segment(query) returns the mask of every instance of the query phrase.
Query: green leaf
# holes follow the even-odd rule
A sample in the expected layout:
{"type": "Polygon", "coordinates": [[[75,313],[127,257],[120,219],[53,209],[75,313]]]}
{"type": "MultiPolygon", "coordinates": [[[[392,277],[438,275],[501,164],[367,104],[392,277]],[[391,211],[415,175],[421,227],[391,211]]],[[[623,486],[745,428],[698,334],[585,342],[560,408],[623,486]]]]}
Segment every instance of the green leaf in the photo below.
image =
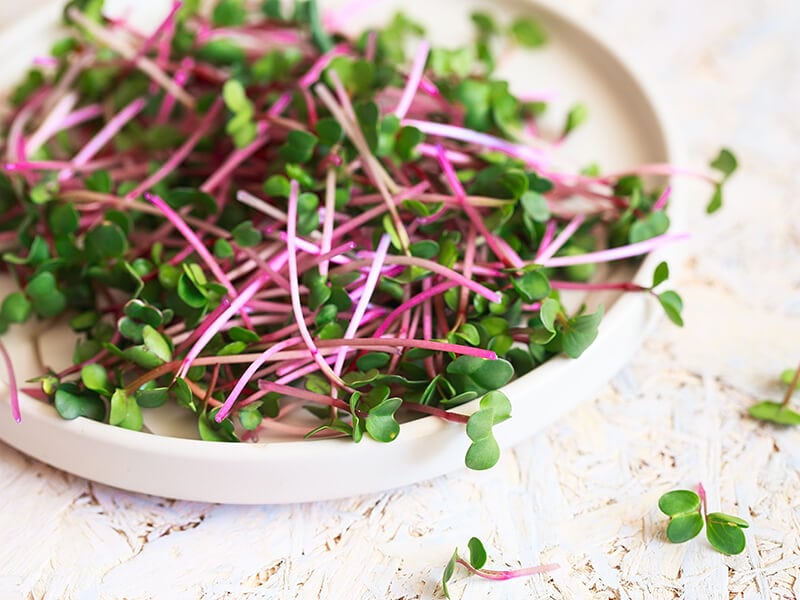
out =
{"type": "Polygon", "coordinates": [[[34,309],[39,316],[46,318],[55,316],[63,311],[67,305],[67,298],[56,286],[54,274],[48,271],[44,271],[34,276],[28,283],[25,288],[25,292],[32,303],[34,309]]]}
{"type": "Polygon", "coordinates": [[[359,443],[363,437],[364,428],[364,424],[358,413],[358,407],[361,393],[356,391],[352,393],[349,401],[352,424],[352,430],[351,434],[354,442],[359,443]]]}
{"type": "Polygon", "coordinates": [[[93,392],[81,392],[80,388],[74,383],[64,383],[59,385],[55,392],[54,403],[57,411],[60,416],[65,419],[70,420],[83,416],[94,420],[101,421],[105,420],[106,410],[105,404],[99,396],[93,392]]]}
{"type": "Polygon", "coordinates": [[[701,502],[699,497],[695,492],[688,490],[674,490],[661,496],[658,505],[660,510],[665,514],[671,517],[666,531],[668,539],[674,543],[681,543],[693,538],[699,533],[703,526],[703,520],[700,512],[701,502]]]}
{"type": "Polygon", "coordinates": [[[603,308],[601,305],[595,313],[579,316],[569,320],[568,324],[564,328],[562,332],[562,346],[565,353],[572,358],[578,358],[591,344],[596,338],[598,334],[598,328],[603,316],[603,308]]]}
{"type": "Polygon", "coordinates": [[[739,554],[745,549],[746,539],[742,529],[749,526],[747,522],[741,519],[720,513],[708,513],[706,520],[706,533],[708,541],[714,548],[723,553],[729,555],[734,555],[739,554]]]}
{"type": "Polygon", "coordinates": [[[669,540],[674,543],[682,543],[696,537],[703,528],[703,521],[702,517],[699,513],[696,513],[672,517],[667,527],[666,533],[669,540]]]}
{"type": "Polygon", "coordinates": [[[653,273],[651,288],[655,288],[669,278],[669,268],[666,262],[662,261],[656,268],[653,273]]]}
{"type": "Polygon", "coordinates": [[[683,303],[681,298],[675,291],[667,291],[658,295],[659,302],[669,319],[675,324],[682,327],[684,323],[681,314],[683,303]]]}
{"type": "Polygon", "coordinates": [[[298,130],[293,130],[288,133],[286,142],[279,148],[279,155],[286,161],[292,163],[306,163],[312,158],[317,142],[317,137],[310,133],[298,130]]]}
{"type": "Polygon", "coordinates": [[[108,380],[108,376],[105,368],[101,364],[93,363],[84,366],[81,370],[81,380],[87,389],[103,394],[107,394],[109,389],[108,380]]]}
{"type": "Polygon", "coordinates": [[[668,230],[670,222],[668,216],[662,211],[657,211],[649,214],[645,217],[636,221],[631,225],[629,233],[629,243],[637,243],[663,234],[668,230]]]}
{"type": "Polygon", "coordinates": [[[579,102],[569,110],[566,119],[562,135],[567,136],[586,121],[589,115],[587,106],[579,102]]]}
{"type": "Polygon", "coordinates": [[[250,405],[238,411],[238,418],[243,428],[249,431],[256,431],[263,421],[263,416],[259,410],[257,405],[250,405]]]}
{"type": "Polygon", "coordinates": [[[357,365],[359,370],[363,371],[367,371],[371,369],[379,369],[388,365],[390,361],[390,354],[383,352],[370,352],[365,354],[357,359],[357,365]]]}
{"type": "Polygon", "coordinates": [[[233,425],[230,418],[225,418],[221,424],[217,424],[210,415],[203,411],[198,414],[198,431],[202,440],[216,442],[237,442],[238,440],[233,430],[233,425]]]}
{"type": "Polygon", "coordinates": [[[468,543],[469,553],[469,564],[476,569],[480,569],[485,565],[487,558],[486,551],[481,541],[477,537],[472,537],[468,543]]]}
{"type": "Polygon", "coordinates": [[[237,341],[249,344],[258,342],[260,340],[260,336],[255,332],[242,327],[235,326],[228,330],[228,335],[233,341],[237,341]]]}
{"type": "Polygon", "coordinates": [[[159,327],[164,321],[162,312],[155,307],[140,299],[132,299],[126,303],[123,309],[126,315],[131,318],[153,327],[159,327]]]}
{"type": "Polygon", "coordinates": [[[266,180],[263,187],[264,192],[267,196],[274,197],[288,197],[290,193],[290,184],[288,179],[282,175],[273,175],[266,180]]]}
{"type": "Polygon", "coordinates": [[[333,146],[339,142],[340,142],[343,136],[343,129],[337,120],[332,117],[324,117],[326,118],[319,119],[315,129],[320,142],[321,143],[327,146],[333,146]]]}
{"type": "Polygon", "coordinates": [[[531,271],[518,278],[512,279],[512,284],[515,289],[525,301],[530,303],[540,300],[549,296],[552,290],[549,282],[546,276],[540,271],[531,271]]]}
{"type": "Polygon", "coordinates": [[[190,187],[177,187],[169,190],[165,197],[165,201],[173,208],[177,210],[186,206],[190,206],[194,209],[191,211],[201,216],[206,216],[217,213],[218,207],[216,200],[213,196],[198,189],[190,187]]]}
{"type": "Polygon", "coordinates": [[[107,170],[102,169],[94,171],[87,176],[84,181],[85,185],[88,190],[107,194],[111,193],[113,184],[110,174],[107,170]]]}
{"type": "Polygon", "coordinates": [[[9,252],[3,253],[2,257],[5,262],[18,265],[30,265],[35,266],[40,264],[50,258],[50,254],[47,242],[40,236],[36,236],[31,243],[26,257],[15,255],[9,252]]]}
{"type": "Polygon", "coordinates": [[[462,339],[472,346],[478,346],[480,343],[480,334],[477,327],[470,323],[464,323],[459,328],[455,335],[462,339]]]}
{"type": "Polygon", "coordinates": [[[247,220],[240,223],[231,230],[231,234],[236,244],[240,247],[252,247],[258,245],[262,240],[262,233],[253,227],[252,221],[247,220]]]}
{"type": "Polygon", "coordinates": [[[496,391],[491,391],[484,395],[480,402],[481,410],[489,409],[493,411],[493,425],[497,424],[510,418],[512,407],[510,401],[504,393],[496,391]]]}
{"type": "Polygon", "coordinates": [[[394,149],[398,157],[403,161],[410,161],[417,157],[417,145],[423,141],[424,136],[420,130],[412,126],[403,126],[399,131],[395,139],[394,149]]]}
{"type": "Polygon", "coordinates": [[[721,183],[714,186],[714,191],[710,200],[706,207],[706,213],[711,214],[715,212],[721,208],[723,204],[722,187],[721,183]]]}
{"type": "Polygon", "coordinates": [[[158,388],[146,389],[141,389],[135,392],[134,396],[139,406],[146,408],[156,408],[165,404],[169,398],[168,388],[164,387],[156,387],[158,388]]]}
{"type": "MultiPolygon", "coordinates": [[[[780,379],[786,386],[791,386],[795,375],[795,369],[787,369],[781,372],[780,379]]],[[[796,389],[800,389],[800,377],[795,385],[796,389]]]]}
{"type": "Polygon", "coordinates": [[[220,66],[231,65],[245,62],[245,54],[243,49],[232,40],[224,38],[218,38],[210,41],[197,51],[197,55],[199,58],[220,66]]]}
{"type": "Polygon", "coordinates": [[[444,594],[445,598],[450,599],[449,590],[448,592],[447,584],[453,576],[457,559],[458,559],[458,551],[456,547],[450,559],[445,567],[443,571],[442,580],[442,590],[444,594]]]}
{"type": "Polygon", "coordinates": [[[267,18],[279,20],[283,18],[281,8],[281,0],[263,0],[261,7],[262,12],[267,18]]]}
{"type": "Polygon", "coordinates": [[[110,408],[109,424],[136,431],[141,430],[143,423],[142,414],[138,404],[135,399],[128,396],[123,389],[117,389],[113,394],[110,401],[110,408]]]}
{"type": "Polygon", "coordinates": [[[58,204],[53,207],[50,213],[48,220],[49,225],[52,231],[55,236],[63,236],[71,234],[78,230],[79,222],[79,214],[72,204],[67,203],[63,204],[58,204]]]}
{"type": "Polygon", "coordinates": [[[547,37],[541,25],[536,21],[530,18],[519,18],[512,22],[509,32],[514,40],[519,44],[528,48],[534,48],[542,46],[546,43],[547,37]]]}
{"type": "Polygon", "coordinates": [[[243,4],[242,0],[220,0],[215,7],[212,13],[212,22],[215,27],[232,27],[239,26],[244,24],[247,13],[243,4]]]}
{"type": "Polygon", "coordinates": [[[33,305],[26,297],[22,291],[15,291],[4,298],[0,312],[2,319],[9,323],[23,323],[28,319],[33,309],[33,305]]]}
{"type": "Polygon", "coordinates": [[[475,470],[486,470],[496,465],[499,460],[501,454],[499,446],[493,436],[490,435],[473,442],[468,449],[465,458],[465,463],[468,468],[475,470]]]}
{"type": "Polygon", "coordinates": [[[661,496],[658,503],[659,509],[665,514],[669,516],[674,516],[692,512],[699,512],[701,504],[700,498],[695,492],[688,490],[673,490],[661,496]]]}
{"type": "Polygon", "coordinates": [[[148,370],[164,364],[164,361],[150,351],[143,345],[137,345],[126,348],[122,353],[124,358],[133,362],[137,365],[148,370]]]}
{"type": "Polygon", "coordinates": [[[105,222],[89,230],[84,237],[84,248],[86,252],[88,260],[92,262],[98,262],[109,259],[121,257],[128,250],[128,243],[125,234],[117,224],[109,222],[105,222]]]}
{"type": "Polygon", "coordinates": [[[535,191],[528,189],[520,198],[521,205],[526,214],[530,216],[535,221],[545,223],[550,217],[550,213],[548,205],[543,195],[535,191]]]}
{"type": "Polygon", "coordinates": [[[555,321],[561,307],[559,302],[552,298],[547,298],[541,304],[539,316],[543,326],[548,332],[555,333],[555,321]]]}
{"type": "Polygon", "coordinates": [[[355,108],[358,124],[362,131],[369,148],[373,152],[377,151],[378,139],[378,125],[380,112],[376,102],[368,102],[356,105],[355,108]]]}
{"type": "Polygon", "coordinates": [[[716,158],[710,162],[710,167],[720,172],[725,179],[729,178],[736,170],[738,166],[738,162],[734,154],[728,148],[722,148],[716,158]]]}
{"type": "Polygon", "coordinates": [[[503,359],[490,360],[471,356],[461,356],[449,363],[446,369],[448,373],[461,376],[474,387],[484,391],[498,389],[510,381],[514,373],[513,368],[509,362],[503,359]]]}
{"type": "Polygon", "coordinates": [[[791,426],[800,425],[800,414],[781,404],[783,403],[766,400],[749,407],[748,412],[754,418],[759,420],[772,422],[777,424],[791,426]]]}
{"type": "Polygon", "coordinates": [[[374,439],[381,442],[389,442],[395,439],[400,431],[400,427],[395,418],[395,413],[402,404],[401,398],[388,398],[379,404],[370,409],[366,418],[365,425],[367,433],[374,439]]]}
{"type": "Polygon", "coordinates": [[[470,18],[480,34],[485,35],[489,35],[497,33],[499,31],[498,27],[492,17],[487,12],[477,11],[471,14],[470,18]]]}
{"type": "Polygon", "coordinates": [[[152,353],[164,362],[168,362],[172,360],[172,350],[166,339],[154,328],[149,325],[145,325],[142,331],[144,346],[152,353]]]}

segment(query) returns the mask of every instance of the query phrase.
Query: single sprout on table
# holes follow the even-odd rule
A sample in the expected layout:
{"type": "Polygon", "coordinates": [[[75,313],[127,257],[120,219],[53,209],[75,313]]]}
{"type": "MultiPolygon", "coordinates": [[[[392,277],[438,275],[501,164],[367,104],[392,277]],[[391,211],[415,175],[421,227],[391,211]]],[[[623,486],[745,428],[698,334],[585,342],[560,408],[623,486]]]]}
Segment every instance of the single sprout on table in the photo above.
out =
{"type": "Polygon", "coordinates": [[[791,426],[796,425],[800,425],[800,413],[789,408],[792,396],[797,389],[800,388],[800,364],[796,370],[787,369],[781,373],[780,379],[787,387],[786,391],[781,402],[777,402],[772,400],[764,400],[748,408],[749,415],[758,420],[766,421],[781,425],[791,426]]]}
{"type": "MultiPolygon", "coordinates": [[[[578,358],[595,339],[604,309],[568,311],[561,299],[564,290],[642,292],[656,295],[669,318],[680,325],[682,301],[674,291],[653,292],[670,274],[666,263],[657,266],[650,286],[599,280],[598,263],[635,260],[687,236],[668,231],[671,187],[651,187],[646,176],[698,176],[714,185],[715,207],[737,160],[726,150],[711,164],[719,176],[653,163],[615,173],[557,165],[552,150],[590,114],[583,104],[573,107],[563,131],[547,132],[541,121],[550,93],[533,91],[520,98],[493,71],[512,52],[539,48],[547,38],[539,23],[525,17],[503,27],[485,13],[474,14],[475,42],[459,48],[430,48],[422,26],[400,13],[384,27],[351,38],[338,30],[355,9],[324,15],[315,1],[296,1],[290,15],[274,0],[263,2],[258,10],[242,0],[223,0],[201,14],[194,3],[177,3],[151,35],[103,17],[101,0],[75,0],[64,10],[70,36],[54,45],[11,94],[12,114],[2,125],[4,165],[0,178],[2,264],[17,286],[0,305],[0,330],[35,319],[63,319],[78,336],[71,368],[45,371],[25,393],[52,404],[63,419],[86,417],[137,431],[145,428],[147,413],[169,403],[193,413],[201,439],[215,441],[257,440],[262,433],[309,437],[343,436],[389,442],[397,438],[402,420],[427,414],[464,426],[471,443],[464,462],[475,470],[492,467],[501,453],[492,428],[511,416],[511,404],[499,388],[559,354],[578,358]],[[320,419],[317,426],[300,425],[288,418],[302,410],[320,419]],[[449,410],[476,399],[480,408],[470,416],[449,410]]],[[[22,419],[11,359],[0,344],[10,378],[12,415],[22,419]]]]}
{"type": "Polygon", "coordinates": [[[715,549],[724,554],[733,555],[741,553],[744,549],[746,540],[742,529],[749,527],[749,523],[738,517],[717,512],[707,513],[706,492],[701,482],[697,488],[697,493],[689,490],[675,490],[662,495],[658,504],[660,511],[670,517],[666,532],[668,539],[674,543],[683,543],[697,536],[703,528],[704,522],[706,527],[706,535],[709,542],[715,549]]]}
{"type": "Polygon", "coordinates": [[[480,539],[473,537],[468,541],[469,561],[459,556],[457,547],[444,570],[441,583],[444,596],[450,598],[448,583],[453,577],[456,565],[460,565],[466,568],[470,573],[485,579],[496,581],[502,581],[522,577],[526,577],[553,571],[559,568],[558,564],[553,563],[532,567],[504,570],[493,570],[483,568],[487,560],[487,554],[484,546],[480,539]]]}

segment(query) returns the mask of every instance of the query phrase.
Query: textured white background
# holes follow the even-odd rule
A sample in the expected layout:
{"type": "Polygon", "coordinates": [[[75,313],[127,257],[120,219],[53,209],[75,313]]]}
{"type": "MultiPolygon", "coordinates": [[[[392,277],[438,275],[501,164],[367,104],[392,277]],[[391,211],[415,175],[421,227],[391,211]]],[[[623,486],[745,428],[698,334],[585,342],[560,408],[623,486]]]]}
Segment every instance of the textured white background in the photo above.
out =
{"type": "MultiPolygon", "coordinates": [[[[652,75],[680,127],[690,164],[701,165],[724,143],[736,149],[743,167],[729,188],[725,210],[711,220],[701,216],[707,190],[698,187],[691,258],[679,286],[687,305],[685,330],[663,323],[636,358],[599,396],[505,456],[489,477],[462,472],[397,491],[341,501],[277,507],[239,507],[180,502],[125,493],[69,476],[0,446],[0,598],[257,598],[404,599],[437,597],[441,571],[454,547],[476,535],[485,540],[492,565],[513,567],[556,561],[563,567],[552,575],[492,584],[458,573],[450,587],[454,598],[797,598],[800,594],[800,431],[770,428],[743,417],[748,404],[779,393],[775,375],[800,360],[800,47],[800,3],[796,0],[674,0],[670,2],[623,0],[572,0],[567,3],[577,15],[605,31],[621,51],[652,75]],[[691,486],[704,482],[712,506],[749,518],[748,547],[740,557],[723,557],[701,539],[685,545],[665,544],[663,519],[655,505],[660,494],[674,486],[691,486]]],[[[38,2],[0,1],[0,27],[5,27],[38,2]]]]}

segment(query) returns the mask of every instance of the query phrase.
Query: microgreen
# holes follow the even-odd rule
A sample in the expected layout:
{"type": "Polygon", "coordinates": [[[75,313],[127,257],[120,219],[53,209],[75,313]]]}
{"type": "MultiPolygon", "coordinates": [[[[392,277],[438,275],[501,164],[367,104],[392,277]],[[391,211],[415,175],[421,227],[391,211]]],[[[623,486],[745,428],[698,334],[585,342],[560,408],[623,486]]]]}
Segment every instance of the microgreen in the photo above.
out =
{"type": "Polygon", "coordinates": [[[660,511],[670,517],[666,532],[668,539],[674,543],[683,543],[697,536],[705,524],[707,538],[712,547],[724,554],[733,555],[741,553],[744,549],[746,541],[742,529],[749,527],[749,523],[741,518],[717,512],[707,513],[706,494],[702,484],[698,484],[697,493],[690,490],[674,490],[661,496],[658,504],[660,511]]]}
{"type": "MultiPolygon", "coordinates": [[[[382,28],[353,39],[324,27],[318,1],[296,0],[290,14],[276,1],[220,0],[209,6],[210,20],[200,16],[197,3],[177,4],[151,37],[115,34],[128,23],[104,21],[101,0],[71,2],[66,14],[74,30],[53,51],[54,69],[33,69],[12,94],[17,107],[3,124],[2,153],[8,158],[0,177],[0,233],[5,239],[1,264],[19,285],[0,301],[0,331],[35,319],[66,318],[77,336],[72,367],[37,380],[62,418],[88,417],[133,430],[143,429],[142,408],[182,406],[203,440],[233,442],[278,428],[298,398],[319,422],[297,436],[333,435],[390,442],[402,435],[400,423],[419,412],[460,424],[471,442],[464,461],[471,469],[487,469],[499,461],[501,444],[494,427],[511,416],[511,404],[500,388],[557,355],[581,356],[598,336],[604,309],[568,311],[559,299],[562,288],[652,293],[672,321],[681,324],[681,297],[662,288],[669,274],[666,264],[658,265],[651,286],[593,281],[598,263],[639,258],[684,236],[668,232],[669,189],[651,189],[642,175],[679,174],[676,168],[656,165],[623,175],[554,171],[548,144],[522,143],[547,105],[536,96],[521,98],[491,72],[507,54],[542,46],[548,34],[538,22],[522,17],[503,25],[485,13],[475,13],[476,43],[448,49],[429,45],[421,26],[400,13],[382,28]],[[449,410],[477,400],[470,416],[449,410]],[[576,209],[563,203],[566,197],[582,197],[576,209]]],[[[719,189],[736,168],[736,159],[726,149],[712,164],[719,189]]],[[[582,103],[570,109],[563,134],[571,133],[589,113],[582,103]]],[[[10,358],[0,344],[12,384],[12,416],[21,418],[10,358]]]]}
{"type": "Polygon", "coordinates": [[[789,426],[800,425],[800,413],[789,408],[790,403],[794,392],[800,388],[800,365],[794,370],[789,369],[782,372],[780,376],[780,381],[788,387],[781,402],[777,402],[772,400],[764,400],[748,408],[749,415],[758,420],[766,421],[781,425],[789,426]]]}
{"type": "Polygon", "coordinates": [[[460,556],[456,548],[444,569],[441,583],[444,596],[449,599],[450,595],[448,584],[454,575],[456,566],[460,565],[465,568],[471,573],[485,579],[496,581],[501,581],[551,572],[559,568],[559,564],[551,563],[538,566],[507,570],[493,570],[484,568],[487,561],[487,553],[483,543],[478,537],[472,537],[468,542],[469,559],[465,559],[460,556]]]}

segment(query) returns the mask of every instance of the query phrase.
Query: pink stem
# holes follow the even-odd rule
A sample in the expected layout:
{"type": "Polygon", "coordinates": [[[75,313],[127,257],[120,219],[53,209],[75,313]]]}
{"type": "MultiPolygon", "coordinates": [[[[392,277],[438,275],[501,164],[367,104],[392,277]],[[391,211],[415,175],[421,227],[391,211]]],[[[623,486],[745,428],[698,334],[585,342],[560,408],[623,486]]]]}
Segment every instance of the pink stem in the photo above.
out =
{"type": "Polygon", "coordinates": [[[512,143],[498,137],[478,132],[461,127],[452,125],[413,119],[405,119],[402,125],[413,126],[426,134],[475,144],[506,153],[510,156],[521,159],[531,166],[538,167],[546,166],[549,161],[542,151],[512,143]]]}
{"type": "Polygon", "coordinates": [[[699,482],[697,487],[698,495],[701,501],[703,515],[707,517],[707,499],[706,492],[702,483],[703,482],[699,482]]]}
{"type": "Polygon", "coordinates": [[[301,89],[307,89],[319,79],[322,73],[332,60],[338,56],[342,56],[347,54],[347,44],[339,44],[318,58],[305,75],[300,78],[299,85],[301,89]]]}
{"type": "Polygon", "coordinates": [[[296,323],[301,337],[315,361],[331,381],[344,385],[340,378],[335,374],[320,355],[316,345],[309,332],[304,317],[300,298],[297,263],[296,233],[299,186],[297,180],[291,180],[287,214],[287,242],[289,277],[291,289],[291,300],[296,323]]]}
{"type": "Polygon", "coordinates": [[[226,288],[231,298],[236,298],[237,294],[234,287],[211,254],[194,232],[185,222],[178,213],[171,208],[163,199],[153,194],[145,193],[145,198],[161,210],[164,215],[189,243],[194,249],[213,274],[216,279],[226,288]]]}
{"type": "Polygon", "coordinates": [[[584,215],[577,215],[565,226],[561,233],[557,236],[555,240],[543,249],[541,247],[536,257],[536,261],[542,264],[551,259],[556,252],[570,239],[577,229],[581,226],[585,219],[584,215]]]}
{"type": "Polygon", "coordinates": [[[507,580],[520,577],[535,575],[553,571],[559,569],[560,565],[553,563],[538,566],[512,570],[500,571],[485,569],[477,569],[460,557],[456,561],[472,573],[486,579],[498,581],[507,580]]]}
{"type": "MultiPolygon", "coordinates": [[[[472,224],[483,237],[496,256],[506,264],[517,268],[524,266],[523,260],[512,251],[510,254],[505,251],[494,234],[488,230],[482,217],[475,207],[466,201],[466,192],[458,179],[453,166],[446,157],[443,147],[440,144],[437,148],[437,159],[444,172],[449,185],[459,201],[460,205],[469,218],[472,224]]],[[[505,244],[505,248],[511,249],[505,244]]]]}
{"type": "Polygon", "coordinates": [[[262,274],[249,284],[221,314],[209,324],[204,332],[195,343],[184,359],[178,372],[177,377],[185,377],[190,367],[192,362],[200,353],[210,341],[232,317],[244,307],[252,298],[255,294],[269,279],[269,275],[262,274]]]}
{"type": "Polygon", "coordinates": [[[651,211],[656,212],[664,209],[670,197],[671,193],[671,186],[667,185],[663,191],[661,195],[653,206],[651,211]]]}
{"type": "Polygon", "coordinates": [[[544,267],[559,267],[591,263],[612,261],[637,256],[648,253],[666,244],[689,239],[689,233],[679,233],[677,234],[665,234],[640,242],[606,250],[571,256],[555,257],[541,263],[544,267]]]}
{"type": "Polygon", "coordinates": [[[250,364],[242,375],[216,415],[215,420],[219,423],[227,417],[241,393],[259,367],[271,357],[285,348],[294,345],[300,340],[295,337],[277,343],[265,351],[256,359],[250,364]]]}
{"type": "Polygon", "coordinates": [[[551,219],[547,223],[539,247],[535,256],[535,262],[538,262],[543,253],[550,244],[555,234],[557,225],[556,221],[551,219]]]}
{"type": "Polygon", "coordinates": [[[429,54],[430,48],[429,44],[424,40],[420,42],[403,94],[394,112],[399,119],[403,119],[406,115],[411,105],[419,87],[420,81],[423,75],[426,62],[429,54]]]}
{"type": "Polygon", "coordinates": [[[175,170],[178,166],[187,157],[213,124],[222,106],[222,100],[218,99],[211,107],[208,112],[192,134],[170,158],[153,174],[126,195],[126,199],[134,199],[157,184],[175,170]]]}
{"type": "Polygon", "coordinates": [[[393,310],[384,320],[375,332],[375,337],[380,337],[386,332],[396,319],[414,307],[424,302],[428,299],[440,294],[451,288],[459,286],[459,282],[448,281],[436,285],[416,295],[393,310]]]}
{"type": "MultiPolygon", "coordinates": [[[[378,281],[388,249],[391,239],[388,234],[384,234],[380,240],[371,265],[364,288],[363,293],[357,305],[350,321],[344,335],[344,339],[350,339],[354,337],[363,317],[378,281]]],[[[348,346],[343,346],[340,350],[334,366],[334,371],[337,375],[341,374],[348,346]]]]}
{"type": "MultiPolygon", "coordinates": [[[[73,167],[80,167],[86,163],[98,152],[131,120],[145,107],[146,103],[145,99],[141,97],[131,102],[116,115],[99,131],[95,135],[72,160],[73,167]]],[[[58,180],[62,182],[68,179],[72,176],[72,172],[67,169],[58,174],[58,180]]]]}

